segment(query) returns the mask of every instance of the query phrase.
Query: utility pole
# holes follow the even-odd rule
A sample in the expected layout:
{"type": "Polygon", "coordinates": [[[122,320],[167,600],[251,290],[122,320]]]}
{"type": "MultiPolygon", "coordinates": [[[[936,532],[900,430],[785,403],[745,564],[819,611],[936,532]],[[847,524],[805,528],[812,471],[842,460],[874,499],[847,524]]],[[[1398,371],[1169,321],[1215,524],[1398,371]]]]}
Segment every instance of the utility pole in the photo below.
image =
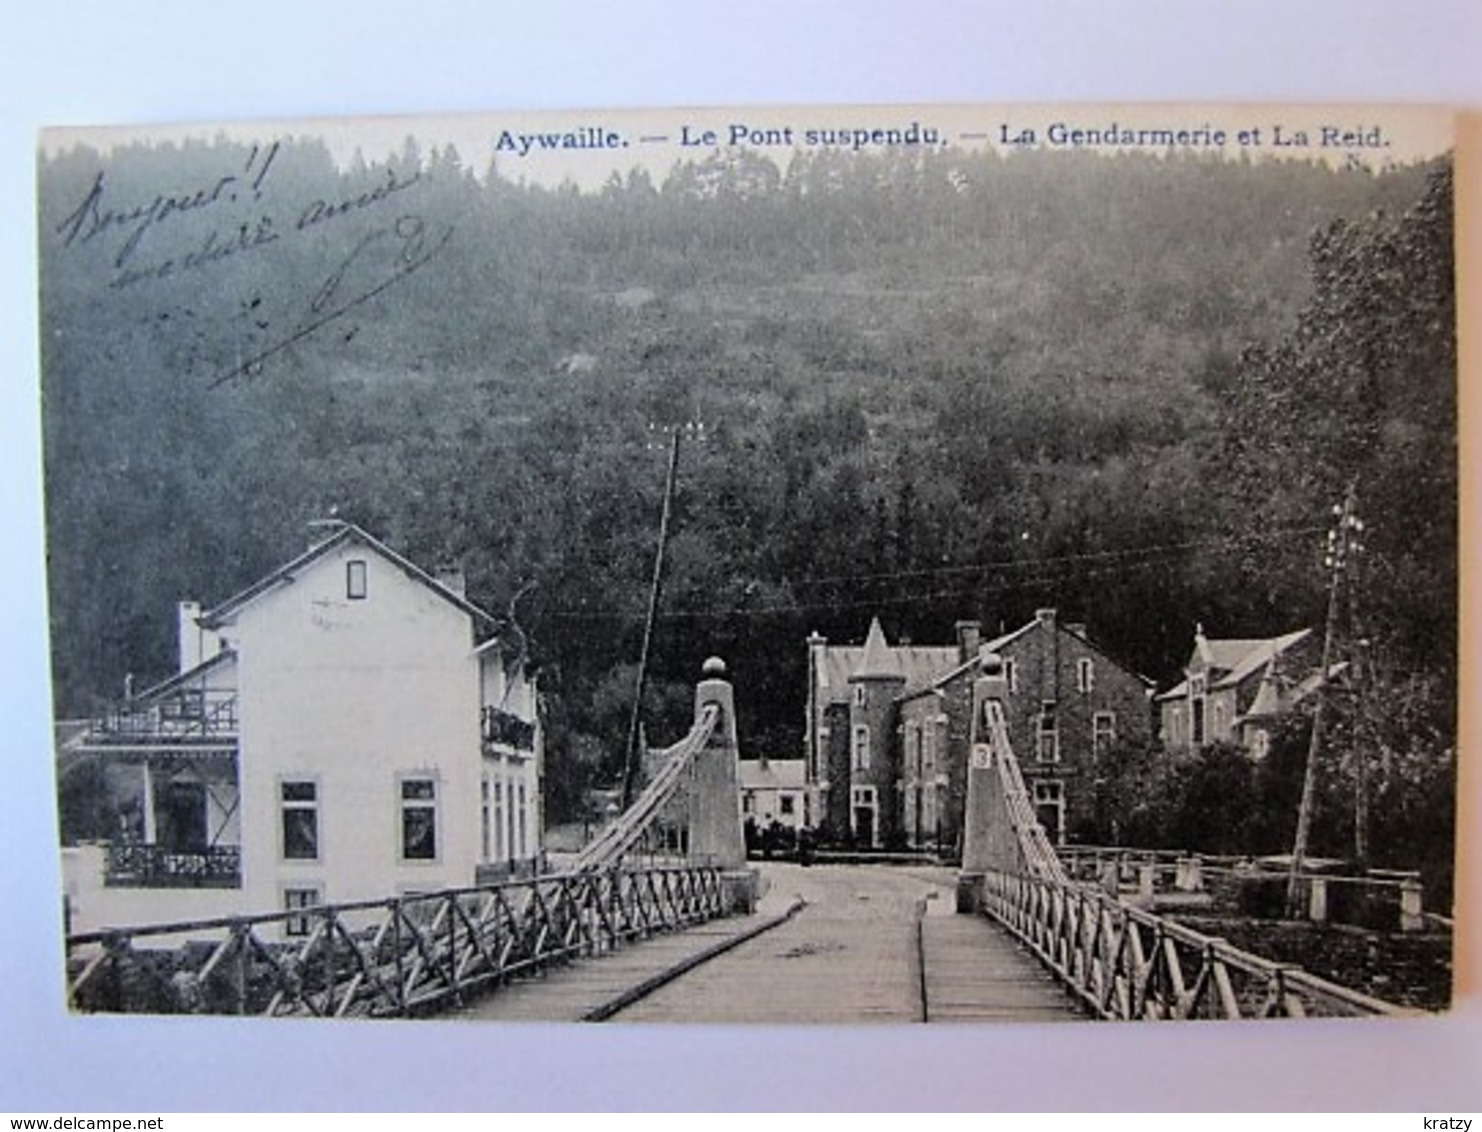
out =
{"type": "Polygon", "coordinates": [[[1368,640],[1362,638],[1357,642],[1358,652],[1354,660],[1353,678],[1358,691],[1358,716],[1363,724],[1362,733],[1356,733],[1353,755],[1355,776],[1354,817],[1354,845],[1355,863],[1360,870],[1367,869],[1369,862],[1369,749],[1367,744],[1372,735],[1370,711],[1369,682],[1372,664],[1368,640]]]}
{"type": "Polygon", "coordinates": [[[622,786],[622,807],[625,811],[632,804],[642,757],[642,733],[641,714],[650,653],[662,588],[666,550],[679,455],[681,428],[677,425],[673,431],[658,542],[627,741],[622,786]]]}
{"type": "Polygon", "coordinates": [[[1300,915],[1300,875],[1307,852],[1316,787],[1317,770],[1322,744],[1327,684],[1331,670],[1341,585],[1350,549],[1356,549],[1356,535],[1362,532],[1363,524],[1355,515],[1356,486],[1351,482],[1342,507],[1334,507],[1336,526],[1329,533],[1325,565],[1331,570],[1330,577],[1325,629],[1310,741],[1305,767],[1287,889],[1287,909],[1289,917],[1296,918],[1300,915]]]}

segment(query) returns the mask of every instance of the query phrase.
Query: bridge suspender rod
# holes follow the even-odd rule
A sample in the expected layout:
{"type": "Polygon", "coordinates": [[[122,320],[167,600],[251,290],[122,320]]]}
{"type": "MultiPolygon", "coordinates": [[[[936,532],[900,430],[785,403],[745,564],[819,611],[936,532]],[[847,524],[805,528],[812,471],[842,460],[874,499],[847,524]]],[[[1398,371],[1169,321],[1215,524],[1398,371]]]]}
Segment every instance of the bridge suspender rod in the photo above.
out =
{"type": "Polygon", "coordinates": [[[668,759],[643,792],[617,820],[581,851],[572,865],[576,871],[607,867],[616,863],[639,839],[664,805],[674,794],[684,772],[708,740],[719,719],[719,714],[714,705],[707,707],[689,734],[667,751],[668,759]]]}
{"type": "Polygon", "coordinates": [[[678,462],[681,428],[676,426],[673,432],[661,518],[660,530],[640,657],[626,750],[622,788],[622,806],[626,810],[632,803],[641,757],[639,748],[642,702],[646,684],[648,663],[663,582],[666,548],[678,462]]]}

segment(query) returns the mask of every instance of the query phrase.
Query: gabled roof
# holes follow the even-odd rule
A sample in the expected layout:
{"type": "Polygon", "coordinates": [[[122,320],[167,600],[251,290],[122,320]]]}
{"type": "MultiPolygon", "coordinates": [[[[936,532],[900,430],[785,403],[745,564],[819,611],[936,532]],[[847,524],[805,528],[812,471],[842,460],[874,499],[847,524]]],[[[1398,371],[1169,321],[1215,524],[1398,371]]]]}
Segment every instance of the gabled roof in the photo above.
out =
{"type": "MultiPolygon", "coordinates": [[[[897,697],[898,701],[908,700],[943,687],[976,667],[983,652],[1001,653],[1037,628],[1046,624],[1041,619],[1035,618],[1019,628],[980,645],[979,655],[963,660],[957,655],[951,667],[911,684],[897,697]]],[[[1105,659],[1142,683],[1150,690],[1154,685],[1154,681],[1128,668],[1111,656],[1098,644],[1082,633],[1056,622],[1053,631],[1063,632],[1081,642],[1105,659]]]]}
{"type": "Polygon", "coordinates": [[[958,650],[953,650],[953,663],[949,668],[930,674],[924,678],[909,685],[897,699],[902,700],[914,698],[922,693],[940,688],[976,667],[983,652],[998,652],[1031,631],[1040,622],[1036,619],[1018,629],[981,644],[979,648],[979,655],[962,659],[958,650]]]}
{"type": "Polygon", "coordinates": [[[1189,681],[1186,679],[1172,688],[1155,696],[1154,701],[1159,703],[1164,702],[1183,699],[1187,697],[1189,689],[1189,681]]]}
{"type": "MultiPolygon", "coordinates": [[[[813,678],[821,703],[844,703],[848,701],[850,680],[857,677],[884,676],[909,682],[926,680],[958,661],[960,654],[957,645],[943,646],[889,645],[877,618],[874,618],[865,646],[822,645],[814,654],[816,662],[813,678]]],[[[815,637],[813,643],[820,643],[822,639],[815,637]]]]}
{"type": "Polygon", "coordinates": [[[805,785],[805,761],[801,759],[772,760],[768,759],[742,759],[737,762],[738,785],[743,789],[803,789],[805,785]]]}
{"type": "Polygon", "coordinates": [[[1311,636],[1311,630],[1303,629],[1274,638],[1251,642],[1240,642],[1248,645],[1246,652],[1233,664],[1228,666],[1231,670],[1215,683],[1214,687],[1230,687],[1238,684],[1270,664],[1290,649],[1311,636]]]}
{"type": "Polygon", "coordinates": [[[175,691],[188,686],[195,680],[206,675],[216,669],[236,660],[236,652],[230,648],[223,648],[211,657],[184,672],[164,680],[133,696],[133,703],[142,704],[166,696],[175,691]]]}
{"type": "MultiPolygon", "coordinates": [[[[1234,720],[1236,725],[1264,718],[1271,718],[1281,715],[1300,704],[1321,687],[1324,682],[1319,673],[1320,665],[1314,665],[1304,676],[1289,685],[1270,672],[1262,677],[1262,683],[1255,700],[1247,711],[1234,720]]],[[[1348,670],[1348,662],[1341,661],[1330,666],[1328,673],[1329,680],[1335,680],[1348,670]]]]}
{"type": "Polygon", "coordinates": [[[349,543],[357,543],[389,562],[442,598],[480,622],[492,625],[497,623],[494,617],[445,586],[430,575],[354,524],[343,522],[335,533],[234,596],[200,616],[199,622],[205,628],[216,628],[230,621],[245,608],[279,587],[291,584],[300,573],[332,551],[349,543]]]}
{"type": "Polygon", "coordinates": [[[1273,662],[1268,662],[1255,697],[1245,715],[1246,719],[1275,716],[1281,714],[1284,708],[1281,682],[1273,662]]]}
{"type": "Polygon", "coordinates": [[[1196,636],[1195,650],[1198,656],[1203,659],[1207,667],[1219,671],[1227,671],[1237,666],[1250,652],[1266,642],[1260,639],[1210,639],[1200,635],[1196,636]]]}
{"type": "MultiPolygon", "coordinates": [[[[820,657],[818,679],[819,687],[826,692],[826,699],[833,702],[847,702],[849,691],[849,678],[859,670],[864,657],[864,648],[860,646],[825,646],[820,657]]],[[[892,646],[894,662],[908,682],[926,680],[958,661],[959,649],[955,646],[892,646]]]]}
{"type": "MultiPolygon", "coordinates": [[[[1279,666],[1282,656],[1312,636],[1311,629],[1301,629],[1271,638],[1255,639],[1213,639],[1203,636],[1202,628],[1196,630],[1195,655],[1205,660],[1211,672],[1209,690],[1233,688],[1275,664],[1279,666]]],[[[1189,679],[1185,680],[1154,698],[1160,703],[1185,697],[1189,691],[1189,679]]]]}

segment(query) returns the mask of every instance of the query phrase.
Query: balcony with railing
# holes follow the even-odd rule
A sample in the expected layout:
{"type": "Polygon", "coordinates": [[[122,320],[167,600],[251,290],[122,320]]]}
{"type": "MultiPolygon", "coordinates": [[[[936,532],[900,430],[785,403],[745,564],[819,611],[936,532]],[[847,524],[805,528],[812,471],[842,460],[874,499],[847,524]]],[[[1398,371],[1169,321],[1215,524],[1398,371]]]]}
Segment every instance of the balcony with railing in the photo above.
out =
{"type": "Polygon", "coordinates": [[[525,720],[505,710],[486,705],[482,710],[481,732],[485,754],[510,753],[522,757],[528,757],[534,754],[536,727],[534,722],[525,720]]]}
{"type": "Polygon", "coordinates": [[[184,689],[147,703],[129,703],[113,708],[93,721],[89,737],[92,742],[104,744],[164,744],[235,743],[239,730],[236,691],[184,689]]]}
{"type": "Polygon", "coordinates": [[[104,883],[108,887],[158,888],[241,888],[241,850],[237,845],[220,845],[191,850],[178,850],[167,846],[138,843],[121,843],[108,846],[105,864],[104,883]]]}

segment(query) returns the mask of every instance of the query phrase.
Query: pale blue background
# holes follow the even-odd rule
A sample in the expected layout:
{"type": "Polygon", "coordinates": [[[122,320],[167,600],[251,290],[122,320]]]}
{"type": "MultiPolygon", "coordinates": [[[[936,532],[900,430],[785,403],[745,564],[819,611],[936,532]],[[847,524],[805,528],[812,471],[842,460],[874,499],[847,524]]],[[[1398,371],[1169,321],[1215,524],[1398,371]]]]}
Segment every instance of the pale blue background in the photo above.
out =
{"type": "Polygon", "coordinates": [[[1482,6],[1471,0],[1255,0],[1233,4],[1138,0],[1121,3],[882,2],[624,3],[306,3],[302,0],[257,0],[236,8],[184,1],[131,6],[94,0],[45,6],[12,4],[0,27],[0,218],[0,570],[0,752],[6,771],[0,791],[0,1109],[50,1112],[274,1109],[689,1108],[1345,1108],[1447,1111],[1482,1108],[1482,1004],[1474,999],[1447,1019],[1394,1024],[835,1030],[751,1030],[283,1024],[66,1017],[61,1008],[58,877],[51,795],[36,382],[33,153],[35,130],[51,125],[559,107],[1065,100],[1376,101],[1482,105],[1482,6]]]}

